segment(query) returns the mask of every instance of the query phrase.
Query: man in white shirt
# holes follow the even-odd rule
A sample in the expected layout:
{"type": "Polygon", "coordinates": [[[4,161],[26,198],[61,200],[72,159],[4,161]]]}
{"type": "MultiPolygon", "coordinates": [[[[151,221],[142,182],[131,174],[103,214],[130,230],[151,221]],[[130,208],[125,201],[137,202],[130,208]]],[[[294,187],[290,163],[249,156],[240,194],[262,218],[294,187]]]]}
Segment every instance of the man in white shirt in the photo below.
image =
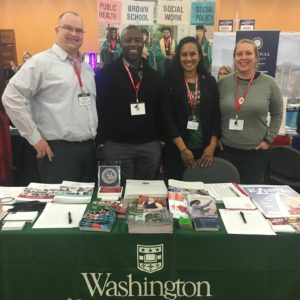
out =
{"type": "Polygon", "coordinates": [[[95,100],[96,92],[93,71],[88,64],[82,62],[79,50],[83,42],[84,29],[82,19],[77,13],[68,11],[62,14],[59,18],[57,27],[55,28],[57,39],[52,48],[38,54],[31,58],[10,81],[5,90],[2,99],[5,108],[11,120],[20,132],[36,150],[39,170],[43,182],[58,183],[63,180],[84,181],[90,181],[94,180],[95,156],[94,141],[98,124],[95,100]]]}

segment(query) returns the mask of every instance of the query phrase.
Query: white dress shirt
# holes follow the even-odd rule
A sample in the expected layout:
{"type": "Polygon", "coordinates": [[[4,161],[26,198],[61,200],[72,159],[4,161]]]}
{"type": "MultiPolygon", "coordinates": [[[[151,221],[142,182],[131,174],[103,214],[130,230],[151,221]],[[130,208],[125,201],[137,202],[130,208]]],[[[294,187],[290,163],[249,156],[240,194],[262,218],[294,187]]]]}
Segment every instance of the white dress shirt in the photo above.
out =
{"type": "Polygon", "coordinates": [[[9,82],[3,94],[2,101],[8,115],[13,123],[24,137],[33,145],[39,142],[42,137],[47,140],[83,141],[95,138],[97,130],[98,122],[96,107],[96,90],[95,86],[94,73],[91,67],[85,63],[81,63],[81,78],[83,85],[83,89],[81,89],[72,61],[67,52],[66,52],[55,43],[52,48],[38,54],[29,59],[9,82]],[[91,101],[89,105],[80,105],[78,95],[84,92],[90,94],[91,101]]]}

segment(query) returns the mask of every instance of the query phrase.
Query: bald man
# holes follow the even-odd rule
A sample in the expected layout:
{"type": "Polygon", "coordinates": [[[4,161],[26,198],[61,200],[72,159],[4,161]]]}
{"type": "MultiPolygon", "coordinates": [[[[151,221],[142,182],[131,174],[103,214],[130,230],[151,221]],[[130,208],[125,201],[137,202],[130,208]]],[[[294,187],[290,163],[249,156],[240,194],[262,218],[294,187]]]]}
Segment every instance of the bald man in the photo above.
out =
{"type": "Polygon", "coordinates": [[[82,18],[75,12],[67,11],[60,15],[55,29],[56,35],[56,42],[53,47],[32,57],[10,81],[5,90],[2,99],[5,108],[10,118],[21,134],[36,149],[39,170],[41,174],[42,181],[46,183],[59,183],[64,180],[81,181],[87,182],[94,180],[95,156],[95,148],[94,144],[98,123],[95,99],[95,92],[94,73],[89,65],[81,61],[81,56],[79,50],[83,42],[84,30],[82,18]]]}

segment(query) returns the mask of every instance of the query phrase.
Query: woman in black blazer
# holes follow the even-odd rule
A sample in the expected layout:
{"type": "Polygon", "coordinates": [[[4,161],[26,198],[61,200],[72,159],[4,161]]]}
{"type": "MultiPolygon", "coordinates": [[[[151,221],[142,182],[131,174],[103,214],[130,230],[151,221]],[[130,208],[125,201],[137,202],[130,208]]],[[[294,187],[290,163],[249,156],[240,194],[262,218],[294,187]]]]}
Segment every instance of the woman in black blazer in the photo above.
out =
{"type": "Polygon", "coordinates": [[[202,59],[202,51],[195,38],[191,37],[185,37],[180,42],[165,82],[163,105],[163,115],[167,139],[166,144],[163,150],[163,165],[166,179],[174,179],[181,180],[185,167],[190,166],[194,167],[198,158],[201,165],[206,166],[211,164],[220,131],[220,114],[218,100],[218,91],[215,78],[208,73],[205,68],[202,59]]]}

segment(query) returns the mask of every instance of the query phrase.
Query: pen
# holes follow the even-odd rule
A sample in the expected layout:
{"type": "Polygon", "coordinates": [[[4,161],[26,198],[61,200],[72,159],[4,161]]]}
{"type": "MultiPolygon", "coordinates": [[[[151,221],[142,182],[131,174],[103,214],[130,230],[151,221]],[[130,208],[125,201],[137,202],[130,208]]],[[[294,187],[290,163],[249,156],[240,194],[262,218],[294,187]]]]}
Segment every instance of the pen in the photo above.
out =
{"type": "Polygon", "coordinates": [[[68,223],[71,224],[72,222],[72,217],[71,212],[68,212],[68,223]]]}
{"type": "Polygon", "coordinates": [[[246,224],[247,223],[244,212],[240,211],[240,214],[242,218],[244,223],[246,224]]]}

